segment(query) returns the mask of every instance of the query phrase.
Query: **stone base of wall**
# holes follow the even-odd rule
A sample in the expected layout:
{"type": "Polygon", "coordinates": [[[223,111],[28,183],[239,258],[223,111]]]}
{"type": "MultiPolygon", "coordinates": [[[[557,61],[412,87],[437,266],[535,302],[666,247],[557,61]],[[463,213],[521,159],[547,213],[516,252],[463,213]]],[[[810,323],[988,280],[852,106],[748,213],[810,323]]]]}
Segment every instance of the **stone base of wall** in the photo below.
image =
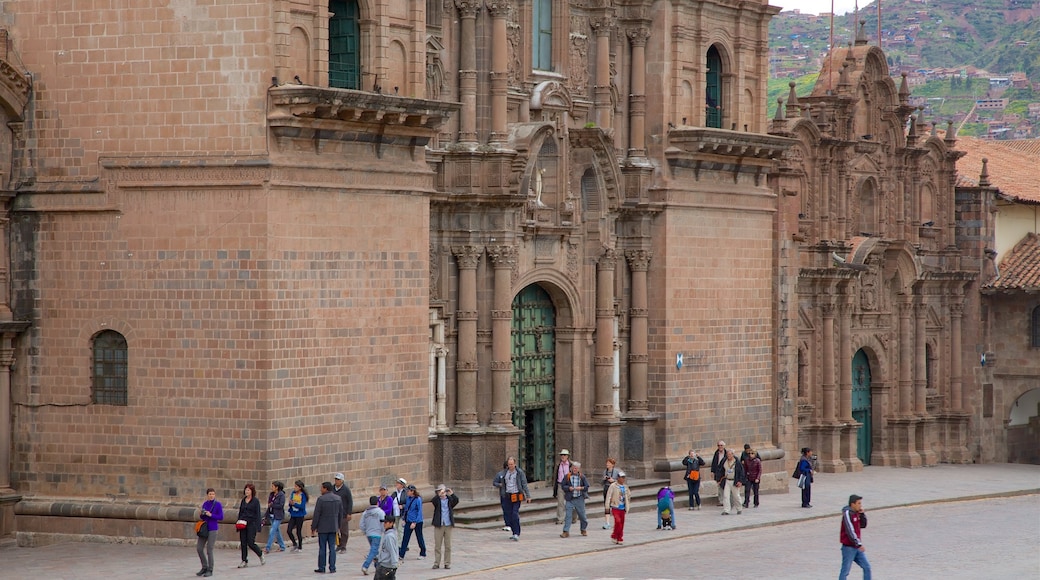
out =
{"type": "Polygon", "coordinates": [[[15,505],[22,499],[21,495],[17,493],[12,489],[0,489],[0,544],[11,541],[14,535],[16,529],[15,510],[15,505]]]}

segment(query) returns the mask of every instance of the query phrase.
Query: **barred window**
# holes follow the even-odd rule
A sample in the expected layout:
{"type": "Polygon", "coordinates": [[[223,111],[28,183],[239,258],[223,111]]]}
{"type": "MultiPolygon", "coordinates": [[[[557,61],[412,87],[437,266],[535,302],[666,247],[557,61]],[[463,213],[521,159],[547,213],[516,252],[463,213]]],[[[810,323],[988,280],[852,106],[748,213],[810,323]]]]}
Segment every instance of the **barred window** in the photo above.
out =
{"type": "Polygon", "coordinates": [[[120,333],[110,330],[105,330],[95,335],[92,340],[93,366],[92,402],[98,404],[118,405],[126,406],[128,398],[128,349],[126,340],[120,333]]]}

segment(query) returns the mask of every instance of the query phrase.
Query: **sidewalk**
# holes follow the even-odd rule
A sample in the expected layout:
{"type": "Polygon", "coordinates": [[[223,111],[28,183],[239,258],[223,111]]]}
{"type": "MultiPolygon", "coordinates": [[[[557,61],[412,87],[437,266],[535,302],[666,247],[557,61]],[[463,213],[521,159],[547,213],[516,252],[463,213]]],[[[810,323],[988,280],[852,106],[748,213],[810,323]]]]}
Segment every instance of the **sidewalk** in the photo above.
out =
{"type": "MultiPolygon", "coordinates": [[[[655,512],[636,512],[630,515],[625,530],[625,548],[616,548],[603,528],[602,510],[590,509],[589,534],[586,538],[577,534],[577,525],[568,539],[559,538],[560,526],[544,524],[524,527],[520,543],[509,541],[509,533],[495,530],[455,529],[452,570],[432,570],[433,534],[431,526],[427,534],[428,559],[417,562],[418,549],[414,541],[397,577],[410,579],[448,578],[544,559],[609,549],[626,549],[631,546],[677,537],[690,537],[722,530],[778,525],[808,519],[834,517],[853,492],[864,497],[864,504],[872,511],[901,506],[1002,496],[1031,495],[1024,502],[1040,503],[1040,465],[995,464],[995,465],[944,465],[919,469],[868,467],[861,473],[819,474],[813,484],[813,509],[800,509],[799,491],[791,479],[790,493],[762,495],[760,508],[721,518],[713,498],[704,497],[706,504],[701,511],[677,510],[677,531],[656,531],[655,512]]],[[[111,543],[72,543],[37,548],[0,548],[5,575],[13,578],[35,577],[41,579],[127,579],[144,577],[157,579],[189,578],[200,568],[194,547],[149,546],[111,543]]],[[[250,558],[250,567],[242,571],[236,568],[240,560],[238,549],[218,549],[214,578],[278,579],[312,576],[316,564],[316,543],[310,539],[301,555],[287,552],[270,555],[262,568],[255,556],[250,558]]],[[[360,564],[367,552],[367,542],[352,533],[346,556],[339,559],[337,577],[361,577],[360,564]]],[[[231,535],[222,531],[222,541],[231,535]]]]}

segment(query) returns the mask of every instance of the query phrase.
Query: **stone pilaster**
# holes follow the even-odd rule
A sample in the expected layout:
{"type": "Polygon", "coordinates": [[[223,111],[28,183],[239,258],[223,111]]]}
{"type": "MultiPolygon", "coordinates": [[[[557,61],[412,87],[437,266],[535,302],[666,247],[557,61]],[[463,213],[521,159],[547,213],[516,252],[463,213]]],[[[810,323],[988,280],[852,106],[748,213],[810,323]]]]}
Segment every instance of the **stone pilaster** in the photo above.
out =
{"type": "Polygon", "coordinates": [[[628,155],[629,159],[644,161],[647,155],[645,143],[646,91],[645,73],[646,61],[645,54],[647,41],[650,35],[650,31],[648,27],[639,26],[628,30],[627,34],[631,47],[631,93],[629,99],[629,125],[630,129],[628,155]]]}
{"type": "Polygon", "coordinates": [[[497,246],[488,248],[488,254],[493,266],[494,278],[492,318],[492,404],[491,427],[513,428],[510,397],[511,363],[511,326],[512,320],[511,297],[511,274],[517,259],[517,249],[512,246],[497,246]]]}
{"type": "Polygon", "coordinates": [[[648,313],[647,274],[652,255],[650,250],[628,250],[625,254],[631,273],[631,307],[629,313],[630,330],[628,415],[633,416],[648,414],[648,313]]]}
{"type": "Polygon", "coordinates": [[[614,279],[617,257],[616,251],[612,248],[606,248],[598,264],[596,295],[596,325],[594,365],[595,373],[595,392],[593,418],[603,420],[614,420],[612,388],[614,332],[614,279]]]}
{"type": "Polygon", "coordinates": [[[487,0],[486,5],[492,18],[490,91],[491,97],[491,130],[489,138],[489,144],[496,145],[502,145],[507,138],[508,55],[507,18],[511,2],[504,0],[487,0]]]}
{"type": "Polygon", "coordinates": [[[592,18],[590,22],[595,35],[596,52],[594,98],[597,124],[603,129],[608,131],[612,128],[614,111],[611,100],[610,57],[610,36],[616,21],[611,11],[592,18]]]}
{"type": "Polygon", "coordinates": [[[478,427],[476,406],[477,388],[477,310],[476,269],[483,252],[481,247],[470,245],[451,247],[459,267],[458,309],[456,315],[458,331],[458,341],[456,369],[457,408],[455,422],[455,427],[465,429],[478,427]]]}
{"type": "Polygon", "coordinates": [[[460,114],[460,127],[458,139],[459,143],[473,146],[477,144],[476,122],[477,78],[475,24],[477,13],[483,5],[483,0],[455,0],[455,4],[460,20],[460,47],[458,76],[459,80],[459,93],[462,106],[460,114]]]}

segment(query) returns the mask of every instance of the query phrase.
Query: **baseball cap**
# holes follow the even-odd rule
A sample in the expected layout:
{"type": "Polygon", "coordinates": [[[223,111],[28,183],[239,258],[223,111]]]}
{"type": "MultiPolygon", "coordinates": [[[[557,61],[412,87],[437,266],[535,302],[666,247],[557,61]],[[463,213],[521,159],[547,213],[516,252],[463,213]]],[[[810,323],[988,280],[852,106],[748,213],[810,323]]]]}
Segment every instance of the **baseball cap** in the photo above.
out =
{"type": "Polygon", "coordinates": [[[335,473],[334,475],[334,479],[339,480],[344,480],[344,476],[343,473],[335,473]]]}
{"type": "Polygon", "coordinates": [[[626,473],[623,471],[619,471],[617,475],[618,478],[626,477],[626,473]]]}
{"type": "Polygon", "coordinates": [[[389,489],[388,488],[386,484],[385,484],[381,484],[378,489],[383,490],[389,489]]]}

